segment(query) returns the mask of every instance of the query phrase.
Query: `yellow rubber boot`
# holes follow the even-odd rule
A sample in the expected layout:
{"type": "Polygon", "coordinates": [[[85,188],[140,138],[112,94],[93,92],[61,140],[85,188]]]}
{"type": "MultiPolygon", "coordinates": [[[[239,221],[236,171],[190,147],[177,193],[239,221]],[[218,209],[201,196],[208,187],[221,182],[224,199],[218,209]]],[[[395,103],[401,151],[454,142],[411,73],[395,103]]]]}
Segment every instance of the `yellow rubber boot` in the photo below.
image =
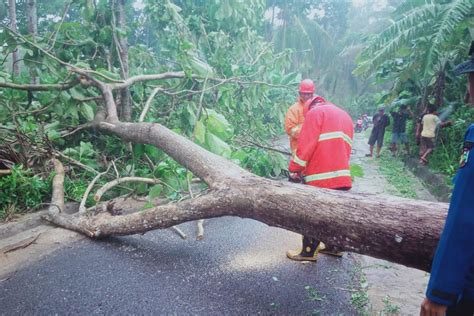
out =
{"type": "Polygon", "coordinates": [[[323,244],[311,238],[303,237],[303,248],[293,251],[287,251],[287,257],[292,260],[297,261],[308,261],[317,262],[317,256],[320,250],[325,248],[323,244]]]}

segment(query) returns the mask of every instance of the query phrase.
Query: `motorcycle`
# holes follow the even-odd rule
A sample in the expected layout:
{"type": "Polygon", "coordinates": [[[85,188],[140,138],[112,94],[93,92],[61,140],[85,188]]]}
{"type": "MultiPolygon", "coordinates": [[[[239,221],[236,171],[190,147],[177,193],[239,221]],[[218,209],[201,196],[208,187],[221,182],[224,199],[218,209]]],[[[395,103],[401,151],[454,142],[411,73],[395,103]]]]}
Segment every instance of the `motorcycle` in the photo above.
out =
{"type": "Polygon", "coordinates": [[[356,133],[359,133],[363,131],[364,130],[363,121],[362,119],[358,119],[356,122],[355,127],[355,129],[354,127],[356,133]]]}

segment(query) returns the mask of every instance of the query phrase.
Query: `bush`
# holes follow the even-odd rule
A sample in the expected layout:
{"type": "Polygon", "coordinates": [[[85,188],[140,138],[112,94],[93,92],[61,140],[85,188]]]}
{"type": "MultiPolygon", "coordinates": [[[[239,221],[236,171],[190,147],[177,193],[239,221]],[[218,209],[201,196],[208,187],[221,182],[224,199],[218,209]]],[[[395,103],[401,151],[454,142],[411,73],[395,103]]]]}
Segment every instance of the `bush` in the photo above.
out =
{"type": "Polygon", "coordinates": [[[0,219],[6,219],[14,213],[24,212],[30,208],[38,206],[44,199],[50,195],[50,190],[49,179],[44,179],[36,175],[32,174],[31,170],[23,169],[23,166],[15,166],[12,170],[11,175],[0,177],[0,219]]]}

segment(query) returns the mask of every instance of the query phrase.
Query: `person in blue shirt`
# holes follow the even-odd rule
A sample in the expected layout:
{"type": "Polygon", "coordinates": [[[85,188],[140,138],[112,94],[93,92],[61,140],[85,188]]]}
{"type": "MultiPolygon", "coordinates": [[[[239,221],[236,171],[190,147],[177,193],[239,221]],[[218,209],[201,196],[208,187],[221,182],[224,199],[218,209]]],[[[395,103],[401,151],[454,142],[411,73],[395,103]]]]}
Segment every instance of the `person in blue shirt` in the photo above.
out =
{"type": "MultiPolygon", "coordinates": [[[[444,229],[441,236],[432,265],[431,274],[425,298],[421,305],[420,316],[455,316],[474,315],[474,149],[474,124],[471,124],[465,135],[459,169],[454,180],[454,187],[444,229]]],[[[473,56],[471,60],[460,65],[456,69],[457,74],[468,73],[470,82],[474,71],[474,54],[470,52],[473,56]]],[[[474,46],[474,41],[470,49],[474,46]]],[[[474,91],[470,91],[471,95],[474,91]]]]}

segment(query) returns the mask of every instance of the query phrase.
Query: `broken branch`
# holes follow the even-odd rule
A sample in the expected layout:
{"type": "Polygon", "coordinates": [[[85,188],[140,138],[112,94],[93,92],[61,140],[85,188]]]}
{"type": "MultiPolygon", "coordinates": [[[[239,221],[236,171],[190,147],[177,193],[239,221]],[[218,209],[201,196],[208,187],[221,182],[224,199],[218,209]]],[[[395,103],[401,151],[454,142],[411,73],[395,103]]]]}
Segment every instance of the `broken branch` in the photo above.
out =
{"type": "Polygon", "coordinates": [[[144,178],[138,177],[123,177],[109,182],[99,189],[94,196],[94,201],[99,202],[104,193],[116,186],[122,183],[127,182],[142,182],[152,184],[160,183],[161,181],[157,179],[144,178]]]}

